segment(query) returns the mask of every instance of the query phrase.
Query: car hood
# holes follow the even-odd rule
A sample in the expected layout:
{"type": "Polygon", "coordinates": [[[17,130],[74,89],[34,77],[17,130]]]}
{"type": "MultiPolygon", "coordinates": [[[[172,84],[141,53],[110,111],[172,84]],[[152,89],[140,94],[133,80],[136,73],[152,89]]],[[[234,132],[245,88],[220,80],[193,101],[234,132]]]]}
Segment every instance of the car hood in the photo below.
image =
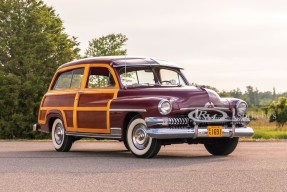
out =
{"type": "Polygon", "coordinates": [[[219,95],[215,92],[213,90],[195,87],[193,86],[188,86],[184,87],[155,87],[137,88],[127,89],[122,92],[120,91],[118,95],[118,97],[124,96],[127,97],[156,97],[165,98],[170,100],[178,105],[178,108],[204,107],[208,102],[212,102],[215,108],[216,107],[224,107],[229,108],[229,103],[226,99],[221,99],[219,95]]]}

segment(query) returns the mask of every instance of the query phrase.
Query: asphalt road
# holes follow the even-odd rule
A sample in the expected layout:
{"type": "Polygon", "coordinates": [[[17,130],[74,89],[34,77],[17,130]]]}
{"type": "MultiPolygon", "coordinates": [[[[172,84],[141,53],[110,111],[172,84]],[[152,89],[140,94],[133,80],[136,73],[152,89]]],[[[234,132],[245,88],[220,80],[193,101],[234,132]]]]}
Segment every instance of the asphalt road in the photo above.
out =
{"type": "Polygon", "coordinates": [[[0,141],[0,191],[42,191],[154,191],[287,191],[287,141],[273,142],[241,142],[234,153],[227,157],[216,157],[209,155],[202,145],[190,145],[184,144],[163,147],[157,157],[152,159],[138,159],[133,157],[130,153],[126,151],[122,143],[116,142],[93,142],[81,141],[74,144],[71,151],[67,153],[54,152],[51,142],[12,142],[0,141]]]}

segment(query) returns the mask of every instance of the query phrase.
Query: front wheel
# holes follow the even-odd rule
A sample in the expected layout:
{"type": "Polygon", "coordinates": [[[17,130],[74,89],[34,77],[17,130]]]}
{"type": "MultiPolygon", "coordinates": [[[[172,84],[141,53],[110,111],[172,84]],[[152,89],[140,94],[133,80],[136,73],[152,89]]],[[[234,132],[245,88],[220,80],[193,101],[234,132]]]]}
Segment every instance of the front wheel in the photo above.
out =
{"type": "Polygon", "coordinates": [[[125,147],[127,150],[128,151],[130,151],[126,138],[123,142],[125,147]]]}
{"type": "Polygon", "coordinates": [[[73,144],[74,138],[65,134],[65,130],[64,125],[61,119],[56,119],[53,124],[52,129],[52,139],[54,147],[57,150],[55,151],[64,152],[68,152],[73,144]]]}
{"type": "Polygon", "coordinates": [[[239,139],[240,138],[237,137],[233,138],[216,138],[208,139],[208,140],[204,145],[208,152],[213,155],[218,155],[225,156],[231,154],[235,149],[238,143],[239,139]]]}
{"type": "Polygon", "coordinates": [[[146,132],[147,128],[145,121],[140,117],[136,115],[130,122],[127,129],[126,136],[126,142],[128,146],[128,147],[133,154],[135,156],[141,158],[151,158],[155,156],[159,151],[161,147],[160,141],[156,139],[153,139],[148,136],[146,132]]]}

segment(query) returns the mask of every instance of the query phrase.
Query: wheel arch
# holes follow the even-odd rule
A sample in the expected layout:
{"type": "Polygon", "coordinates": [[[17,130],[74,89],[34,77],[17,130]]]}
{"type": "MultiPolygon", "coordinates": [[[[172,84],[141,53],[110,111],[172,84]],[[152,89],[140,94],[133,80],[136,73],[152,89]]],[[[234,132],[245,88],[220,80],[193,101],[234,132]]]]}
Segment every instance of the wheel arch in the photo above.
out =
{"type": "Polygon", "coordinates": [[[138,112],[128,112],[125,116],[123,123],[123,130],[122,139],[124,140],[126,136],[126,132],[129,124],[132,119],[137,116],[141,117],[142,118],[143,118],[141,114],[138,112]]]}
{"type": "Polygon", "coordinates": [[[55,120],[59,118],[64,124],[64,126],[66,126],[65,123],[64,119],[63,121],[63,116],[61,111],[57,110],[53,110],[49,112],[46,119],[46,123],[48,127],[48,131],[50,132],[52,131],[52,127],[55,120]]]}

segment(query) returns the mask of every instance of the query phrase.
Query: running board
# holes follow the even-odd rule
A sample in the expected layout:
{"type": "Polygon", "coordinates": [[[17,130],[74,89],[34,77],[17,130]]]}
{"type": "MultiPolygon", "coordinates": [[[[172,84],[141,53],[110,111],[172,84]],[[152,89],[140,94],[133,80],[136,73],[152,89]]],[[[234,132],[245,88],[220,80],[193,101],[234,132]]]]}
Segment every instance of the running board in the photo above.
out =
{"type": "Polygon", "coordinates": [[[120,128],[110,128],[111,132],[110,134],[106,134],[90,133],[74,132],[66,132],[66,135],[70,136],[83,137],[88,138],[105,139],[113,139],[118,140],[122,139],[122,129],[120,128]]]}

